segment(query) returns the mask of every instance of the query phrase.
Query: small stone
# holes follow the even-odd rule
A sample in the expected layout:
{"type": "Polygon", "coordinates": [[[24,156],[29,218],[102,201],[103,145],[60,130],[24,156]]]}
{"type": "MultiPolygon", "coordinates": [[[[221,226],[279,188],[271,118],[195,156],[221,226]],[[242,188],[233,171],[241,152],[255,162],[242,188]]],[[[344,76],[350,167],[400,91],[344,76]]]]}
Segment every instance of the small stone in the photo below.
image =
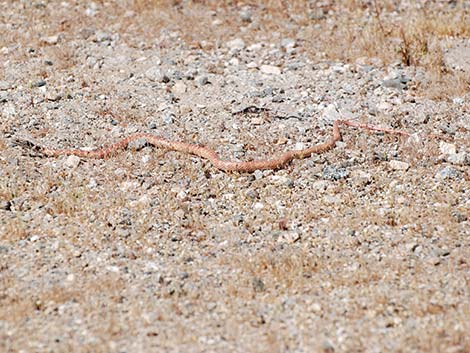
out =
{"type": "Polygon", "coordinates": [[[243,22],[247,22],[248,23],[252,21],[252,16],[251,12],[249,8],[243,8],[240,12],[240,18],[243,22]]]}
{"type": "Polygon", "coordinates": [[[446,166],[438,171],[435,176],[436,178],[441,180],[452,179],[459,177],[460,173],[459,171],[454,168],[450,166],[446,166]]]}
{"type": "Polygon", "coordinates": [[[259,197],[259,192],[254,189],[250,189],[245,193],[246,197],[253,199],[258,199],[259,197]]]}
{"type": "Polygon", "coordinates": [[[439,145],[440,152],[447,155],[454,154],[456,154],[456,145],[454,144],[448,143],[441,141],[439,145]]]}
{"type": "Polygon", "coordinates": [[[255,203],[253,206],[253,208],[255,211],[259,211],[264,208],[264,204],[260,202],[255,203]]]}
{"type": "Polygon", "coordinates": [[[32,87],[42,87],[46,85],[46,81],[42,80],[40,80],[32,84],[32,87]]]}
{"type": "Polygon", "coordinates": [[[5,81],[0,81],[0,91],[5,91],[11,88],[12,88],[12,86],[9,82],[5,81]]]}
{"type": "Polygon", "coordinates": [[[397,78],[395,79],[388,79],[383,81],[382,85],[385,87],[397,89],[401,90],[405,88],[406,86],[402,81],[402,80],[397,78]]]}
{"type": "Polygon", "coordinates": [[[102,31],[98,31],[95,33],[96,41],[99,42],[110,41],[111,39],[111,35],[109,33],[102,31]]]}
{"type": "Polygon", "coordinates": [[[209,80],[207,76],[201,75],[202,76],[198,76],[195,80],[196,84],[200,87],[204,85],[209,84],[209,80]]]}
{"type": "Polygon", "coordinates": [[[229,49],[234,50],[241,50],[245,48],[245,43],[241,38],[237,38],[227,42],[226,45],[229,49]]]}
{"type": "Polygon", "coordinates": [[[446,159],[448,162],[457,165],[470,165],[470,156],[468,153],[464,152],[459,152],[461,153],[456,153],[448,155],[446,159]]]}
{"type": "Polygon", "coordinates": [[[281,47],[287,49],[291,49],[295,47],[296,43],[296,41],[294,39],[290,38],[283,38],[281,42],[281,47]]]}
{"type": "Polygon", "coordinates": [[[271,65],[262,65],[260,68],[260,70],[262,73],[269,74],[277,75],[281,74],[281,70],[279,67],[271,65]]]}
{"type": "Polygon", "coordinates": [[[410,166],[408,163],[396,160],[391,160],[389,163],[390,168],[391,168],[394,170],[400,170],[404,171],[408,170],[410,166]]]}
{"type": "Polygon", "coordinates": [[[234,66],[238,66],[240,62],[238,58],[234,57],[230,59],[228,63],[229,65],[234,66]]]}
{"type": "Polygon", "coordinates": [[[323,171],[323,178],[327,180],[339,180],[348,177],[349,173],[346,168],[337,168],[333,166],[326,166],[323,171]]]}
{"type": "Polygon", "coordinates": [[[165,112],[163,116],[163,122],[168,125],[173,123],[174,122],[174,118],[176,117],[174,113],[172,112],[165,112]]]}
{"type": "Polygon", "coordinates": [[[254,175],[256,180],[261,180],[259,179],[263,178],[263,172],[260,170],[256,170],[254,173],[254,175]]]}
{"type": "Polygon", "coordinates": [[[246,65],[248,67],[246,68],[253,69],[254,69],[258,67],[258,65],[254,62],[253,61],[251,62],[246,65]]]}
{"type": "Polygon", "coordinates": [[[54,36],[50,36],[42,37],[40,38],[41,42],[48,44],[53,45],[57,44],[59,40],[59,36],[57,35],[52,35],[54,36]]]}
{"type": "Polygon", "coordinates": [[[187,92],[187,87],[183,82],[179,81],[177,82],[176,82],[172,89],[172,92],[177,95],[182,95],[187,92]]]}
{"type": "Polygon", "coordinates": [[[322,308],[321,309],[321,304],[319,303],[313,303],[311,307],[312,311],[316,313],[320,313],[322,308]]]}
{"type": "Polygon", "coordinates": [[[323,110],[322,115],[322,119],[328,122],[333,122],[341,119],[341,116],[339,112],[334,104],[330,104],[323,110]]]}
{"type": "Polygon", "coordinates": [[[11,209],[12,203],[9,201],[2,201],[4,200],[0,201],[0,210],[10,211],[11,209]]]}
{"type": "Polygon", "coordinates": [[[68,156],[64,163],[64,166],[68,168],[73,169],[77,168],[80,162],[80,157],[73,155],[69,155],[71,156],[68,156]]]}
{"type": "Polygon", "coordinates": [[[92,189],[96,188],[97,184],[96,180],[93,178],[92,177],[87,185],[86,185],[88,189],[92,189]]]}
{"type": "Polygon", "coordinates": [[[168,76],[163,73],[158,67],[154,66],[150,68],[145,72],[145,77],[146,77],[150,80],[156,82],[168,82],[169,80],[168,76]]]}

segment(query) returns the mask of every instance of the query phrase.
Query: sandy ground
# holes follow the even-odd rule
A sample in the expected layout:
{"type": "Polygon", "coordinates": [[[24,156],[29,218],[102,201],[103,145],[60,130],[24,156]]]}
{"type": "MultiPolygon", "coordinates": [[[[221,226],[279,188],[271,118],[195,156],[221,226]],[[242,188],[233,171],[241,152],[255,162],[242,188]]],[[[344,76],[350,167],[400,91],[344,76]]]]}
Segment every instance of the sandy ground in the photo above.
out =
{"type": "MultiPolygon", "coordinates": [[[[333,59],[331,52],[312,54],[304,40],[308,27],[295,27],[287,34],[281,31],[247,35],[259,27],[264,7],[229,4],[220,8],[175,1],[182,18],[167,16],[158,3],[1,2],[0,83],[0,352],[470,352],[470,95],[467,82],[456,79],[469,68],[464,59],[470,47],[466,38],[440,39],[451,85],[447,89],[433,83],[429,67],[369,56],[333,59]],[[14,143],[18,136],[49,146],[67,148],[94,148],[114,142],[128,134],[140,131],[212,147],[226,159],[253,160],[318,143],[329,137],[333,119],[346,118],[410,132],[411,138],[344,128],[342,141],[331,151],[292,163],[284,169],[246,174],[221,172],[199,157],[156,149],[139,140],[108,160],[90,160],[73,157],[44,158],[14,143]],[[205,19],[204,41],[188,37],[188,14],[205,19]],[[156,13],[163,19],[159,31],[147,27],[156,13]]],[[[325,8],[326,0],[313,13],[312,32],[334,28],[342,7],[325,8]]],[[[391,6],[383,10],[384,27],[388,16],[406,16],[406,1],[393,13],[391,6]]],[[[453,6],[450,2],[428,2],[429,9],[444,12],[453,6]]]]}

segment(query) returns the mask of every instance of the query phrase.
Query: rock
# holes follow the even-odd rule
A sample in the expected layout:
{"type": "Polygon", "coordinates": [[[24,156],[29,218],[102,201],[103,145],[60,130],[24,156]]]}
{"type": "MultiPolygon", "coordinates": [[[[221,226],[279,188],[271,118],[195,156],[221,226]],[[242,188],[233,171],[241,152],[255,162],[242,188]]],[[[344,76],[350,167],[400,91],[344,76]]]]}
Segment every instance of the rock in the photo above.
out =
{"type": "Polygon", "coordinates": [[[176,82],[172,89],[172,92],[177,95],[182,95],[187,92],[187,87],[183,82],[179,81],[177,82],[176,82]]]}
{"type": "Polygon", "coordinates": [[[106,32],[102,31],[96,31],[95,36],[97,42],[111,41],[110,40],[112,39],[110,34],[106,32]]]}
{"type": "Polygon", "coordinates": [[[260,67],[260,71],[263,73],[268,74],[277,75],[281,74],[281,70],[279,67],[270,65],[263,65],[260,67]]]}
{"type": "Polygon", "coordinates": [[[396,160],[391,160],[389,163],[390,168],[394,170],[400,170],[404,171],[408,170],[410,166],[408,163],[396,160]]]}
{"type": "Polygon", "coordinates": [[[456,146],[455,144],[447,143],[443,141],[441,141],[439,145],[440,152],[447,155],[456,154],[456,146]]]}
{"type": "Polygon", "coordinates": [[[12,203],[9,201],[2,201],[4,200],[0,201],[0,210],[10,211],[11,209],[12,203]]]}
{"type": "Polygon", "coordinates": [[[145,73],[145,77],[146,77],[150,80],[156,82],[161,82],[165,83],[169,82],[169,78],[166,74],[161,71],[161,69],[155,66],[151,66],[145,73]]]}
{"type": "Polygon", "coordinates": [[[441,180],[452,179],[456,178],[460,176],[460,172],[454,168],[450,166],[446,166],[438,171],[435,176],[437,179],[441,180]]]}
{"type": "Polygon", "coordinates": [[[227,42],[226,45],[229,49],[234,50],[241,50],[245,48],[245,43],[241,38],[237,38],[227,42]]]}
{"type": "Polygon", "coordinates": [[[11,88],[12,88],[12,86],[9,82],[5,81],[0,81],[0,91],[5,91],[11,88]]]}
{"type": "Polygon", "coordinates": [[[32,84],[32,87],[42,87],[46,85],[46,81],[43,80],[39,80],[32,84]]]}
{"type": "Polygon", "coordinates": [[[243,22],[247,22],[248,23],[252,21],[252,14],[249,8],[250,7],[244,7],[240,12],[239,14],[240,18],[243,22]]]}
{"type": "Polygon", "coordinates": [[[253,69],[258,68],[258,65],[254,62],[253,61],[251,62],[246,65],[248,67],[246,68],[253,69]]]}
{"type": "Polygon", "coordinates": [[[260,202],[256,202],[253,206],[253,208],[255,211],[259,211],[264,208],[264,204],[260,202]]]}
{"type": "Polygon", "coordinates": [[[69,155],[64,162],[64,166],[68,168],[73,169],[77,168],[80,162],[80,157],[73,155],[69,155]]]}
{"type": "Polygon", "coordinates": [[[165,124],[172,124],[174,122],[174,118],[176,117],[174,113],[170,111],[171,112],[165,112],[163,116],[163,120],[165,124]]]}
{"type": "Polygon", "coordinates": [[[406,86],[401,80],[397,78],[398,79],[391,79],[385,80],[381,83],[384,87],[393,88],[401,90],[405,88],[406,86]]]}
{"type": "Polygon", "coordinates": [[[465,152],[461,152],[459,153],[449,154],[446,159],[448,162],[457,165],[470,165],[470,154],[469,154],[465,152]]]}
{"type": "Polygon", "coordinates": [[[327,180],[339,180],[348,177],[349,173],[346,168],[337,168],[329,165],[324,168],[323,173],[323,178],[327,180]]]}
{"type": "Polygon", "coordinates": [[[290,38],[285,38],[281,40],[281,47],[287,49],[291,49],[295,47],[296,45],[296,41],[294,39],[290,38]]]}
{"type": "Polygon", "coordinates": [[[201,87],[202,86],[210,83],[208,77],[204,75],[203,75],[196,77],[195,81],[197,85],[197,86],[201,87]]]}
{"type": "Polygon", "coordinates": [[[334,104],[330,104],[323,110],[322,115],[322,119],[328,122],[332,123],[337,120],[339,120],[342,118],[341,115],[334,104]]]}
{"type": "Polygon", "coordinates": [[[57,35],[52,35],[54,36],[50,36],[42,37],[40,38],[41,42],[48,44],[53,45],[57,44],[59,40],[59,36],[57,35]]]}

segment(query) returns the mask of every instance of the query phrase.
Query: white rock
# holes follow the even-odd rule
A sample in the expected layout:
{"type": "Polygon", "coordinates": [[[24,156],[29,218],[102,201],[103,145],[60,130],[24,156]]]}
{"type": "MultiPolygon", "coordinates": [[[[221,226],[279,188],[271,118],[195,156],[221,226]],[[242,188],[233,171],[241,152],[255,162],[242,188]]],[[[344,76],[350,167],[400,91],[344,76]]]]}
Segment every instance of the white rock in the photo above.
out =
{"type": "Polygon", "coordinates": [[[77,168],[80,162],[80,157],[73,155],[71,155],[67,157],[67,158],[64,162],[64,166],[68,168],[73,169],[77,168]]]}
{"type": "Polygon", "coordinates": [[[443,141],[441,141],[439,145],[440,152],[447,155],[455,154],[456,152],[456,146],[455,144],[447,143],[443,141]]]}
{"type": "Polygon", "coordinates": [[[341,119],[341,115],[334,104],[330,104],[323,110],[322,115],[322,119],[329,122],[333,122],[337,120],[341,119]]]}
{"type": "Polygon", "coordinates": [[[281,70],[279,67],[271,65],[262,65],[260,68],[260,70],[262,73],[269,74],[277,75],[281,74],[281,70]]]}
{"type": "Polygon", "coordinates": [[[396,160],[393,160],[389,162],[389,166],[394,170],[401,170],[405,171],[409,169],[410,165],[408,163],[396,160]]]}
{"type": "Polygon", "coordinates": [[[453,164],[460,165],[469,165],[470,163],[470,154],[469,154],[465,152],[461,152],[459,153],[449,154],[446,159],[447,159],[447,161],[453,164]]]}
{"type": "Polygon", "coordinates": [[[253,69],[258,67],[258,65],[254,62],[253,61],[251,62],[246,65],[248,67],[246,68],[253,69]]]}
{"type": "Polygon", "coordinates": [[[259,211],[264,208],[264,204],[259,202],[258,202],[253,205],[253,209],[256,211],[259,211]]]}
{"type": "Polygon", "coordinates": [[[59,40],[59,36],[58,35],[55,35],[51,36],[41,37],[40,40],[45,43],[53,45],[57,44],[59,40]]]}
{"type": "Polygon", "coordinates": [[[233,50],[240,50],[244,49],[245,45],[245,43],[241,38],[237,38],[227,42],[226,45],[229,48],[233,50]]]}
{"type": "Polygon", "coordinates": [[[187,87],[183,82],[179,81],[177,82],[176,82],[172,89],[172,92],[177,95],[181,95],[187,92],[187,87]]]}

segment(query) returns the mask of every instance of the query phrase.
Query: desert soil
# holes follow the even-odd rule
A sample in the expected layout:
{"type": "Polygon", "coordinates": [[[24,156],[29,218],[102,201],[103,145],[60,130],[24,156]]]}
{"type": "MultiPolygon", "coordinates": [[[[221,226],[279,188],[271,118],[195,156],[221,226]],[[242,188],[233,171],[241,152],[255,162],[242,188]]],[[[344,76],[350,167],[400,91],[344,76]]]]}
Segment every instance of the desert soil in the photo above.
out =
{"type": "MultiPolygon", "coordinates": [[[[436,35],[432,44],[442,49],[441,71],[449,85],[435,83],[431,66],[406,61],[406,51],[401,57],[343,56],[320,46],[335,46],[335,39],[323,40],[314,51],[308,45],[308,29],[330,35],[341,27],[342,2],[304,2],[311,13],[307,25],[286,17],[281,24],[289,30],[259,31],[270,11],[260,2],[224,2],[223,6],[202,2],[82,2],[4,1],[0,3],[0,352],[470,352],[470,81],[460,80],[470,74],[470,40],[465,36],[436,35]],[[71,156],[52,158],[38,156],[14,142],[19,136],[50,147],[93,149],[116,141],[133,132],[149,132],[171,139],[210,146],[227,159],[253,161],[327,140],[334,119],[347,119],[410,132],[410,138],[343,127],[343,139],[329,152],[293,162],[283,170],[248,173],[223,173],[201,158],[155,148],[140,140],[107,160],[89,160],[71,156]]],[[[403,1],[382,8],[377,21],[405,20],[415,3],[403,1]]],[[[460,7],[462,21],[468,21],[469,1],[428,1],[426,11],[441,13],[460,7]]],[[[376,13],[377,2],[355,2],[363,4],[357,18],[367,21],[376,13]]]]}

